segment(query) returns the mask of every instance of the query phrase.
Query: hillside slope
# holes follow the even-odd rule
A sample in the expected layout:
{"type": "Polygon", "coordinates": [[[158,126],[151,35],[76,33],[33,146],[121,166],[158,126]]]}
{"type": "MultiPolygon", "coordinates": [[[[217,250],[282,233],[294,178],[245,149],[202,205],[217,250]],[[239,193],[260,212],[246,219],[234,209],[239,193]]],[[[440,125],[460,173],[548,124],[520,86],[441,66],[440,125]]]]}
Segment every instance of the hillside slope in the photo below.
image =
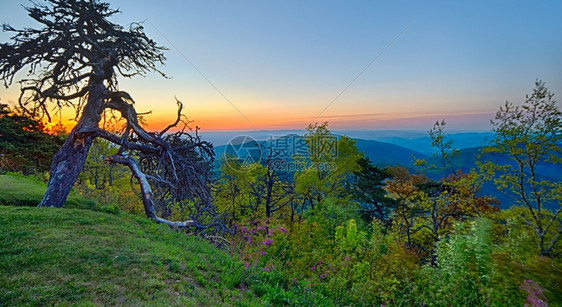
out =
{"type": "Polygon", "coordinates": [[[247,300],[253,296],[251,291],[241,291],[244,271],[243,265],[204,241],[175,232],[164,226],[154,224],[148,220],[131,216],[120,216],[87,210],[13,207],[0,206],[0,306],[25,305],[156,305],[229,305],[247,300]]]}
{"type": "Polygon", "coordinates": [[[365,156],[369,158],[374,164],[379,166],[396,165],[401,165],[409,167],[413,164],[413,157],[420,159],[425,157],[425,155],[419,152],[397,145],[389,143],[371,140],[356,139],[356,144],[359,150],[365,153],[365,156]]]}
{"type": "MultiPolygon", "coordinates": [[[[31,207],[37,206],[42,199],[47,187],[43,182],[37,181],[31,178],[17,174],[11,174],[9,175],[0,175],[0,205],[33,206],[31,207]]],[[[85,199],[71,192],[65,204],[66,208],[72,208],[91,209],[96,205],[93,201],[85,199]]]]}

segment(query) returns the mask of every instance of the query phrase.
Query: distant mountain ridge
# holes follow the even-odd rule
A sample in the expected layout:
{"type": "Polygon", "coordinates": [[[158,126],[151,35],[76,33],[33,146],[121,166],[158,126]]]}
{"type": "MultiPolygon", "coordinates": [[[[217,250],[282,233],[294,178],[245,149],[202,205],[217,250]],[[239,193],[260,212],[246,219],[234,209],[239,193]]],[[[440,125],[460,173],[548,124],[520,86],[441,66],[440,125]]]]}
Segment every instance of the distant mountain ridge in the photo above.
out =
{"type": "MultiPolygon", "coordinates": [[[[499,165],[503,165],[510,164],[515,166],[514,162],[505,155],[494,153],[484,153],[480,159],[479,157],[482,147],[474,147],[461,149],[458,156],[453,159],[453,165],[455,169],[467,174],[472,169],[478,169],[477,161],[490,161],[499,165]]],[[[540,163],[536,169],[536,175],[539,180],[543,179],[553,182],[562,182],[562,164],[540,163]]],[[[514,204],[514,199],[501,192],[494,186],[493,182],[486,182],[482,188],[481,194],[493,196],[500,201],[500,207],[507,208],[514,204]]],[[[426,159],[429,165],[435,165],[439,169],[430,170],[426,171],[426,175],[433,180],[439,180],[448,174],[443,170],[440,156],[432,156],[426,159]]],[[[544,205],[550,209],[556,209],[556,204],[552,202],[544,205]]]]}
{"type": "MultiPolygon", "coordinates": [[[[427,158],[425,154],[397,145],[385,142],[372,140],[354,139],[359,150],[365,154],[376,166],[399,165],[403,165],[409,167],[413,164],[413,157],[420,158],[427,158]]],[[[242,159],[246,159],[248,155],[254,155],[260,146],[265,148],[268,141],[259,141],[249,138],[240,137],[233,142],[235,146],[224,145],[216,146],[215,151],[217,157],[221,157],[226,153],[230,155],[237,155],[242,159]],[[240,144],[240,139],[244,143],[240,144]],[[243,146],[243,150],[239,150],[243,146]]],[[[295,134],[291,134],[277,139],[293,137],[298,136],[295,134]]]]}
{"type": "MultiPolygon", "coordinates": [[[[334,135],[345,135],[354,139],[359,139],[367,141],[376,141],[393,144],[422,154],[426,156],[433,154],[435,150],[431,145],[431,141],[426,130],[333,130],[334,135]]],[[[200,132],[202,138],[215,144],[217,147],[228,144],[232,139],[241,136],[249,136],[259,141],[265,141],[271,138],[279,138],[288,135],[303,135],[308,131],[304,130],[263,130],[259,131],[233,132],[200,132]]],[[[453,147],[461,149],[482,146],[494,138],[493,132],[465,132],[452,132],[447,135],[453,140],[453,147]]]]}
{"type": "Polygon", "coordinates": [[[354,139],[359,150],[364,153],[370,159],[374,165],[380,166],[395,165],[402,165],[408,167],[412,167],[414,157],[419,159],[428,157],[424,154],[419,152],[405,147],[390,143],[373,140],[354,139]]]}
{"type": "MultiPolygon", "coordinates": [[[[442,167],[440,157],[426,151],[422,152],[388,142],[357,138],[353,138],[356,142],[357,148],[371,160],[373,164],[380,167],[398,165],[402,165],[414,171],[413,159],[425,159],[429,165],[435,165],[437,168],[424,171],[426,175],[433,180],[439,180],[449,174],[442,167]]],[[[258,141],[250,137],[235,138],[234,146],[221,145],[214,148],[218,158],[226,153],[233,155],[243,153],[239,158],[245,159],[251,155],[254,162],[259,160],[258,148],[266,145],[268,141],[258,141]]],[[[459,156],[454,159],[454,168],[465,173],[477,168],[478,157],[484,144],[480,146],[468,147],[459,150],[459,156]]],[[[537,177],[555,182],[562,181],[562,165],[545,164],[537,167],[537,177]]],[[[510,207],[515,202],[511,198],[503,194],[496,189],[491,181],[482,188],[482,194],[490,195],[496,197],[501,203],[502,208],[510,207]]],[[[473,144],[479,142],[491,136],[491,133],[461,133],[456,135],[460,144],[473,144]]],[[[507,164],[512,163],[509,158],[496,154],[484,154],[481,161],[488,160],[500,164],[507,164]]],[[[418,148],[423,147],[419,144],[425,138],[418,135],[411,139],[411,144],[418,148]]],[[[303,138],[298,134],[292,133],[276,139],[293,138],[303,138]]],[[[405,142],[405,138],[390,137],[405,142]]],[[[428,136],[426,141],[432,146],[428,136]]],[[[454,148],[457,143],[453,143],[454,148]]]]}

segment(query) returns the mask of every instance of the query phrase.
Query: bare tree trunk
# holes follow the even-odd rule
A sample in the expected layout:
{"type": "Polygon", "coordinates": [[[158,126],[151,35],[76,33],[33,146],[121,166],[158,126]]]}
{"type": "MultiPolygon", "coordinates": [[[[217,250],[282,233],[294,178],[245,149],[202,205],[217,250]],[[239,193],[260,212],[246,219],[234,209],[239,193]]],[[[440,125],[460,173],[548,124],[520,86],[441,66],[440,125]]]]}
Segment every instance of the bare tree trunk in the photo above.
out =
{"type": "MultiPolygon", "coordinates": [[[[131,171],[134,177],[138,180],[141,190],[141,196],[142,198],[146,216],[151,219],[159,223],[167,224],[171,227],[178,228],[184,228],[188,227],[195,226],[195,221],[191,220],[178,222],[171,221],[158,217],[154,211],[155,205],[152,197],[153,193],[149,183],[147,177],[140,169],[134,158],[129,157],[115,156],[111,156],[107,158],[109,162],[118,163],[127,166],[131,171]]],[[[203,226],[198,228],[204,228],[203,226]]]]}
{"type": "Polygon", "coordinates": [[[54,157],[51,165],[50,176],[47,189],[42,200],[38,206],[41,207],[63,207],[72,187],[83,168],[88,152],[93,140],[94,136],[80,133],[81,131],[96,130],[101,119],[101,114],[103,110],[102,105],[106,88],[103,84],[92,84],[90,90],[88,100],[84,108],[83,113],[79,121],[70,134],[61,148],[54,157]]]}
{"type": "Polygon", "coordinates": [[[265,206],[266,212],[266,216],[267,218],[271,218],[272,212],[272,205],[273,207],[272,200],[272,194],[274,182],[274,178],[272,172],[274,172],[267,169],[266,189],[265,206]]]}

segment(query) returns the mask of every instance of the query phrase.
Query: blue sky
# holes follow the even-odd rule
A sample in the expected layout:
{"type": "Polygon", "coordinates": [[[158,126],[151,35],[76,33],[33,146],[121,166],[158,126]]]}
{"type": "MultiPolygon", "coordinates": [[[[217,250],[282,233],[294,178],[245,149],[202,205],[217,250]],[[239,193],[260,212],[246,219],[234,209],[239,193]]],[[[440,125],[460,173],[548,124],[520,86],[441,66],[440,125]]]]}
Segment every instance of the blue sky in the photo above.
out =
{"type": "MultiPolygon", "coordinates": [[[[161,44],[171,49],[166,52],[168,60],[163,70],[173,79],[164,79],[155,74],[121,82],[121,87],[131,93],[142,111],[153,110],[153,117],[148,120],[154,126],[163,125],[174,113],[174,95],[187,104],[187,115],[205,130],[303,129],[309,122],[329,120],[333,128],[341,129],[428,129],[435,120],[446,119],[452,129],[487,130],[489,120],[506,99],[520,104],[538,77],[558,96],[562,94],[562,1],[397,1],[393,2],[359,1],[141,1],[118,0],[109,2],[123,11],[112,20],[124,24],[144,20],[147,34],[161,44]],[[239,114],[182,56],[181,51],[236,107],[248,120],[239,114]],[[320,112],[375,58],[371,66],[319,117],[320,112]]],[[[20,5],[28,1],[3,1],[0,20],[18,27],[32,25],[20,5]]],[[[14,100],[17,87],[0,90],[2,101],[14,100]]],[[[2,32],[0,39],[5,42],[9,36],[2,32]]]]}

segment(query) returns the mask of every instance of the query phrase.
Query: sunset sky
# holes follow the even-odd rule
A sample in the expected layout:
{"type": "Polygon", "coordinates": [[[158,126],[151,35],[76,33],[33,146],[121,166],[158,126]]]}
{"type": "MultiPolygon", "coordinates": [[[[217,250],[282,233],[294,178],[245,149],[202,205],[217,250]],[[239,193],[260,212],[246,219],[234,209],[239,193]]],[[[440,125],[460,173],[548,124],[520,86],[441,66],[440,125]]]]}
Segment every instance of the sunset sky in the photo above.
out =
{"type": "MultiPolygon", "coordinates": [[[[166,65],[162,69],[172,79],[165,79],[156,74],[120,81],[121,89],[133,94],[139,112],[152,111],[148,121],[151,128],[158,128],[173,120],[176,106],[174,96],[185,103],[187,116],[205,131],[279,129],[303,129],[308,123],[328,121],[333,129],[428,129],[435,120],[446,119],[453,130],[489,130],[489,119],[506,100],[521,103],[534,86],[535,79],[542,79],[560,102],[562,89],[562,1],[232,1],[143,1],[117,0],[110,3],[123,11],[112,19],[115,23],[128,24],[134,21],[144,21],[147,34],[168,49],[166,65]]],[[[2,0],[0,12],[0,21],[19,27],[34,25],[21,6],[30,2],[2,0]]],[[[19,91],[17,84],[8,89],[0,88],[1,102],[14,101],[19,91]]],[[[10,35],[0,32],[0,40],[6,42],[10,35]]]]}

